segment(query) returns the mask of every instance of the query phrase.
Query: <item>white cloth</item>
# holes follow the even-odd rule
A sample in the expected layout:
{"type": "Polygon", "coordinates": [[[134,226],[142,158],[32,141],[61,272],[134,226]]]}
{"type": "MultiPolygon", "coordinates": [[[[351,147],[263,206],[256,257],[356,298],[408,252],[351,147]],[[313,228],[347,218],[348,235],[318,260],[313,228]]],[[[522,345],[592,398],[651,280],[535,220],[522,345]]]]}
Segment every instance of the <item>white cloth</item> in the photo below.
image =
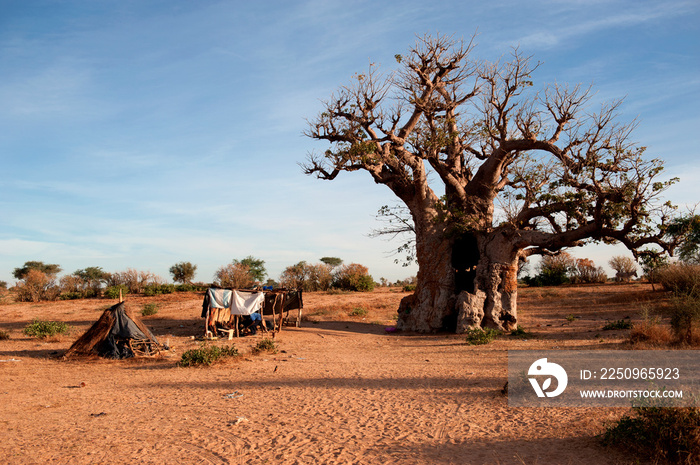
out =
{"type": "Polygon", "coordinates": [[[249,315],[258,311],[265,300],[265,294],[262,292],[244,292],[236,290],[232,291],[231,308],[231,315],[249,315]]]}

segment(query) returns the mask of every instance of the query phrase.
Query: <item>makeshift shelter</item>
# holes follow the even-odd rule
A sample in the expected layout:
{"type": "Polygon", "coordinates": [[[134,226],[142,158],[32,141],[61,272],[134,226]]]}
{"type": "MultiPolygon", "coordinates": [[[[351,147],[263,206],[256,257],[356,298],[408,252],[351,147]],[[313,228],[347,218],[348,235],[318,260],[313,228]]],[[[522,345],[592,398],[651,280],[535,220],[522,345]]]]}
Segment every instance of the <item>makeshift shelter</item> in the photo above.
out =
{"type": "Polygon", "coordinates": [[[158,354],[160,350],[160,345],[155,337],[137,316],[127,309],[124,302],[120,302],[104,311],[101,317],[78,339],[73,344],[64,355],[64,359],[78,355],[97,355],[108,358],[120,359],[138,356],[149,356],[158,354]]]}
{"type": "MultiPolygon", "coordinates": [[[[288,291],[284,289],[273,290],[267,289],[262,291],[216,288],[209,288],[206,292],[203,300],[201,317],[205,319],[205,332],[207,336],[216,334],[217,331],[227,332],[230,338],[234,332],[238,336],[241,317],[252,316],[257,313],[261,315],[272,315],[273,331],[280,330],[282,325],[285,320],[284,315],[288,315],[290,309],[298,309],[297,315],[296,326],[300,326],[301,310],[303,306],[301,295],[301,291],[288,291]]],[[[267,330],[263,319],[262,322],[263,329],[267,330]]]]}
{"type": "Polygon", "coordinates": [[[289,314],[290,310],[297,310],[297,313],[295,321],[295,327],[301,327],[301,321],[303,305],[303,300],[302,289],[296,290],[286,291],[286,293],[283,305],[282,312],[285,315],[283,320],[285,324],[292,324],[289,320],[289,314]]]}

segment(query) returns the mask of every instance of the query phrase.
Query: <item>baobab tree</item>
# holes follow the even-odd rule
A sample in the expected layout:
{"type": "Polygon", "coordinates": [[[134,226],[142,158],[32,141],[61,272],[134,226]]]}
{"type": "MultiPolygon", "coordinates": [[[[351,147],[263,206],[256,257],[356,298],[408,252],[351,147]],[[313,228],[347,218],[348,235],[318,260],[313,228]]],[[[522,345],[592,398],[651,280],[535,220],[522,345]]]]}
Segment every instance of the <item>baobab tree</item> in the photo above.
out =
{"type": "Polygon", "coordinates": [[[442,330],[463,331],[470,327],[516,328],[517,262],[533,254],[548,254],[592,241],[621,242],[631,250],[653,243],[661,244],[667,209],[659,200],[660,193],[673,181],[658,181],[663,162],[643,158],[644,149],[629,140],[635,123],[621,124],[616,120],[621,101],[605,104],[596,112],[590,110],[592,95],[590,88],[552,84],[535,91],[532,75],[539,65],[516,49],[509,60],[491,63],[472,60],[473,42],[458,41],[446,36],[419,38],[406,56],[396,55],[398,70],[385,75],[373,64],[326,100],[320,114],[310,122],[305,135],[329,144],[323,153],[312,152],[302,166],[306,174],[333,181],[341,172],[366,171],[375,182],[387,186],[410,212],[419,268],[415,293],[403,299],[399,309],[398,328],[426,332],[442,330]]]}

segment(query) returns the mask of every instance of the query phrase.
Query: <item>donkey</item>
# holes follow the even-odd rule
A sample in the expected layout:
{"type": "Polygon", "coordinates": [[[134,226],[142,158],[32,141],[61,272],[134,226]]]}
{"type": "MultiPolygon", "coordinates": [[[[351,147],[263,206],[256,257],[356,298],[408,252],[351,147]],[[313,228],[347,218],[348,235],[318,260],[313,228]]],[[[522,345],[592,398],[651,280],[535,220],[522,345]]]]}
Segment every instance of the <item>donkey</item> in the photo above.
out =
{"type": "Polygon", "coordinates": [[[616,276],[615,278],[616,282],[630,282],[632,276],[637,277],[637,272],[636,270],[631,272],[617,271],[616,276]]]}

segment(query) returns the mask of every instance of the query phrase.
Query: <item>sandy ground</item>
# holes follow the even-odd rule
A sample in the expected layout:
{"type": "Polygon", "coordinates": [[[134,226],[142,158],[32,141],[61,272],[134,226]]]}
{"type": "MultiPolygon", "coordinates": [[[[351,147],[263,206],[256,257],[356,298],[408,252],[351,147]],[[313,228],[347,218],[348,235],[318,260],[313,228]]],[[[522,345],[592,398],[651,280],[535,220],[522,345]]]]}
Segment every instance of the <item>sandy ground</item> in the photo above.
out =
{"type": "Polygon", "coordinates": [[[631,459],[618,449],[602,447],[595,436],[627,410],[608,408],[511,409],[501,391],[507,378],[507,349],[627,349],[625,331],[601,331],[605,321],[627,317],[638,319],[642,308],[656,309],[664,305],[663,295],[642,284],[521,290],[520,322],[534,337],[523,340],[504,335],[487,346],[468,346],[463,336],[385,333],[404,292],[385,289],[366,294],[306,294],[303,327],[287,327],[275,337],[279,352],[251,355],[251,349],[263,336],[251,336],[231,341],[244,355],[237,359],[201,368],[177,367],[181,353],[202,343],[190,337],[202,335],[201,296],[192,294],[129,298],[126,303],[137,312],[148,302],[159,303],[159,313],[143,319],[161,342],[168,342],[172,349],[163,358],[113,361],[99,359],[62,361],[58,358],[114,301],[102,300],[0,304],[0,329],[9,332],[10,340],[0,340],[0,457],[8,464],[94,464],[98,463],[231,464],[605,464],[628,463],[631,459]],[[42,341],[22,335],[22,329],[34,318],[68,322],[72,328],[70,335],[42,341]]]}

